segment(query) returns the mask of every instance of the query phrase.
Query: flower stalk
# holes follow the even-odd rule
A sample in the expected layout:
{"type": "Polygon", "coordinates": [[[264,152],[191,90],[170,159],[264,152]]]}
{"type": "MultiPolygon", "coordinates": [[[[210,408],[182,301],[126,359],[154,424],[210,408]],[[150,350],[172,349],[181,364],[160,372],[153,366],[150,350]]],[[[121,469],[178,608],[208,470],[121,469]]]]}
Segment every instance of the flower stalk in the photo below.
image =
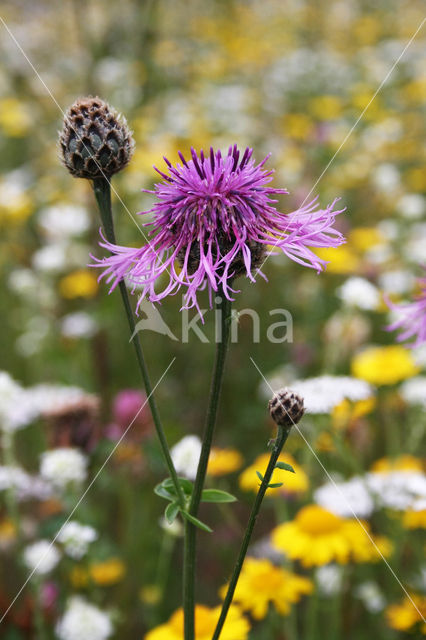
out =
{"type": "MultiPolygon", "coordinates": [[[[138,334],[135,332],[136,326],[126,286],[124,281],[120,281],[119,287],[131,334],[134,335],[132,341],[135,351],[138,364],[143,381],[156,432],[159,439],[164,459],[171,477],[179,503],[183,510],[185,507],[185,499],[170,453],[168,444],[159,414],[156,402],[153,394],[153,390],[138,334]]],[[[111,194],[110,179],[104,177],[98,177],[93,180],[93,187],[100,214],[105,235],[109,242],[115,243],[115,235],[111,204],[111,194]]]]}
{"type": "MultiPolygon", "coordinates": [[[[197,516],[206,474],[216,420],[222,384],[225,362],[228,349],[231,324],[232,303],[221,291],[216,297],[216,309],[220,316],[220,333],[217,337],[216,355],[210,390],[210,394],[201,452],[189,508],[189,514],[195,517],[197,516]]],[[[195,623],[194,619],[195,601],[196,543],[197,527],[186,519],[185,524],[184,557],[183,591],[184,617],[184,640],[194,640],[195,634],[195,623]]]]}
{"type": "Polygon", "coordinates": [[[267,489],[277,462],[291,429],[291,426],[277,424],[278,432],[277,437],[273,442],[273,446],[269,462],[264,476],[262,480],[254,503],[250,514],[248,523],[235,566],[230,580],[217,625],[211,640],[218,640],[224,625],[229,609],[231,605],[237,584],[247,552],[260,509],[267,489]]]}

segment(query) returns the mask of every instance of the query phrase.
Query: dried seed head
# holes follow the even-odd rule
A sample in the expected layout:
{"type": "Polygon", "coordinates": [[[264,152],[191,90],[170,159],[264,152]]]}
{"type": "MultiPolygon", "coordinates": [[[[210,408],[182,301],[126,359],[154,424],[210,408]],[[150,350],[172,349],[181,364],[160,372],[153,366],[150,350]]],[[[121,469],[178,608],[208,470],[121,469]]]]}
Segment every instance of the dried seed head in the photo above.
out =
{"type": "Polygon", "coordinates": [[[105,102],[99,98],[89,96],[78,100],[70,107],[65,115],[63,128],[59,140],[62,159],[69,172],[75,177],[94,179],[104,176],[109,177],[123,169],[128,163],[133,153],[134,143],[131,133],[124,118],[105,102]]]}
{"type": "Polygon", "coordinates": [[[302,417],[305,411],[303,398],[298,394],[287,388],[283,388],[274,394],[268,405],[271,417],[278,425],[290,427],[294,424],[298,423],[302,417]]]}

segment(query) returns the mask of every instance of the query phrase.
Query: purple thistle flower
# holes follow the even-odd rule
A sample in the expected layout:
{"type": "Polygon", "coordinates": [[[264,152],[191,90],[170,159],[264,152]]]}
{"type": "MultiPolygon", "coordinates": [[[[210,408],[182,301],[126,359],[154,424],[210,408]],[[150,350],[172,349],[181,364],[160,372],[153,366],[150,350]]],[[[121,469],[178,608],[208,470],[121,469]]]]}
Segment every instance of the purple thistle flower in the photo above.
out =
{"type": "Polygon", "coordinates": [[[232,287],[233,279],[244,274],[254,282],[257,272],[266,279],[260,268],[266,256],[274,253],[273,249],[280,249],[290,258],[300,264],[321,271],[327,263],[316,255],[311,248],[336,247],[345,242],[343,235],[333,227],[335,216],[344,210],[334,210],[337,199],[325,209],[318,209],[317,198],[292,213],[284,214],[276,210],[273,195],[289,193],[284,189],[275,189],[269,186],[274,172],[263,168],[270,155],[257,165],[252,157],[252,149],[247,148],[242,157],[236,145],[229,148],[227,156],[211,149],[208,156],[191,149],[192,160],[188,160],[179,152],[182,163],[174,166],[164,157],[169,170],[167,174],[154,167],[163,179],[153,191],[143,190],[154,195],[158,198],[152,209],[140,214],[153,213],[153,221],[144,224],[151,227],[149,243],[138,249],[113,245],[104,239],[99,244],[113,255],[102,259],[94,258],[96,267],[104,268],[101,278],[112,284],[111,290],[124,278],[142,291],[138,304],[146,297],[153,302],[158,302],[168,295],[177,293],[183,286],[186,290],[183,308],[198,307],[197,293],[207,286],[211,302],[213,292],[221,290],[229,300],[236,291],[232,287]],[[163,291],[155,292],[155,283],[164,272],[169,273],[169,279],[163,291]]]}
{"type": "Polygon", "coordinates": [[[419,295],[415,297],[411,303],[400,305],[394,304],[388,300],[385,300],[389,308],[397,313],[397,319],[385,328],[390,331],[401,329],[402,331],[397,338],[397,342],[401,342],[412,338],[415,340],[407,345],[414,348],[426,343],[426,278],[420,278],[418,281],[421,291],[419,295]]]}

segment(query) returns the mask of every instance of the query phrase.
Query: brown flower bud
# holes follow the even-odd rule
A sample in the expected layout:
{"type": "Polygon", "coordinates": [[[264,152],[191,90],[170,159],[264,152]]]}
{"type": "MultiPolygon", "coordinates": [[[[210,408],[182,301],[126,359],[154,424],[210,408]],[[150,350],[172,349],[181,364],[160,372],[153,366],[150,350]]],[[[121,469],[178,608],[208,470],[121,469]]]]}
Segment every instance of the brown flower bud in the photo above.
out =
{"type": "Polygon", "coordinates": [[[298,423],[302,417],[305,411],[303,398],[295,392],[287,388],[283,388],[274,394],[268,405],[271,417],[278,425],[290,427],[294,424],[298,423]]]}
{"type": "Polygon", "coordinates": [[[91,179],[103,177],[109,177],[123,169],[128,163],[133,153],[134,143],[131,133],[124,118],[105,102],[99,98],[89,96],[78,100],[70,107],[65,115],[63,128],[59,140],[62,158],[65,165],[71,174],[75,177],[91,179]]]}

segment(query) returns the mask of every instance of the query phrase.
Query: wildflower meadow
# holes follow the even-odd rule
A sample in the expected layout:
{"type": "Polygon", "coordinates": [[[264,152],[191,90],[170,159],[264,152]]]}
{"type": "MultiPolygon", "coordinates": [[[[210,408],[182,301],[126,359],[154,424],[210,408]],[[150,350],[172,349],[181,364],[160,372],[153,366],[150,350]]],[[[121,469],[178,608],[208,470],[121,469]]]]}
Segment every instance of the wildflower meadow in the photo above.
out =
{"type": "Polygon", "coordinates": [[[126,0],[4,1],[0,8],[0,282],[0,638],[7,640],[314,640],[412,640],[426,636],[426,469],[425,454],[426,410],[426,10],[418,0],[261,0],[126,0]]]}

